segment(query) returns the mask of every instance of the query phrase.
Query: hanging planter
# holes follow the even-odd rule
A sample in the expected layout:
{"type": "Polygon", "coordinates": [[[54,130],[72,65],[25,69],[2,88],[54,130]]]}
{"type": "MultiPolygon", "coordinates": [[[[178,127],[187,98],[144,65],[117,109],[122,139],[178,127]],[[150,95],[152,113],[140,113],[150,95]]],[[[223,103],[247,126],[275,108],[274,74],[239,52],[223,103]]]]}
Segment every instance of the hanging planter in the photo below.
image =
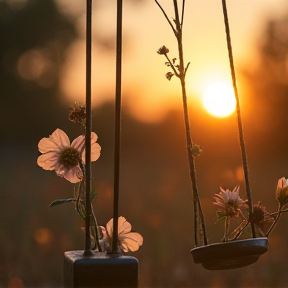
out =
{"type": "Polygon", "coordinates": [[[187,153],[190,171],[190,178],[193,197],[194,219],[194,242],[196,247],[191,250],[192,255],[195,263],[201,264],[205,269],[212,270],[225,270],[239,268],[255,263],[263,253],[267,252],[268,248],[268,237],[282,213],[287,211],[284,207],[288,202],[288,181],[284,178],[279,179],[276,191],[276,197],[278,201],[278,211],[274,213],[270,213],[258,202],[257,204],[253,203],[250,187],[248,168],[240,105],[236,80],[227,10],[226,1],[222,0],[222,4],[224,19],[229,62],[236,103],[238,128],[240,147],[247,199],[248,200],[242,200],[239,195],[239,187],[235,186],[234,190],[225,190],[220,187],[220,192],[214,195],[214,205],[218,207],[217,216],[218,220],[224,220],[224,236],[221,243],[208,244],[204,215],[202,209],[197,185],[196,168],[196,158],[200,155],[202,151],[201,147],[192,141],[187,100],[185,78],[190,63],[185,65],[184,61],[182,35],[184,20],[185,0],[183,0],[181,9],[179,12],[177,0],[173,0],[175,16],[172,22],[158,1],[154,0],[162,12],[173,32],[178,44],[178,58],[171,58],[168,56],[169,50],[166,46],[162,46],[156,53],[165,56],[166,60],[165,64],[173,71],[166,72],[166,78],[170,81],[173,76],[179,78],[181,85],[186,138],[187,144],[187,153]],[[241,218],[240,225],[231,232],[230,229],[232,218],[241,218]],[[242,235],[243,230],[249,229],[251,239],[239,239],[242,235]]]}
{"type": "Polygon", "coordinates": [[[240,240],[233,241],[229,242],[217,243],[195,248],[190,251],[192,255],[195,263],[200,264],[207,270],[225,270],[239,268],[247,266],[256,262],[262,254],[268,251],[268,239],[265,237],[262,238],[255,238],[240,240]]]}

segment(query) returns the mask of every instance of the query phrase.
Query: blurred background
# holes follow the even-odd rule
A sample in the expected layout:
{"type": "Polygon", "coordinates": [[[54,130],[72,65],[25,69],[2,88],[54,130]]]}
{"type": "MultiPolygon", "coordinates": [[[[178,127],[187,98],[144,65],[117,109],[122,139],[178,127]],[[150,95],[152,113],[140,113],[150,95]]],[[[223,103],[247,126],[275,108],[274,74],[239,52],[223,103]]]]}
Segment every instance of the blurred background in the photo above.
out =
{"type": "MultiPolygon", "coordinates": [[[[71,197],[73,190],[72,184],[50,172],[42,170],[35,164],[39,154],[37,146],[40,139],[48,136],[59,127],[73,139],[79,135],[81,129],[68,121],[68,109],[75,102],[85,102],[85,0],[0,0],[0,98],[1,131],[0,272],[0,287],[18,288],[49,287],[61,287],[63,279],[63,252],[84,249],[84,234],[72,203],[48,209],[54,199],[71,197]]],[[[283,216],[269,238],[269,250],[257,263],[245,268],[228,271],[208,271],[193,262],[190,249],[194,248],[192,197],[189,175],[179,81],[175,77],[169,82],[164,75],[170,70],[165,65],[165,59],[155,52],[163,45],[168,46],[170,58],[177,57],[177,45],[169,25],[153,0],[125,0],[124,4],[123,43],[123,101],[120,200],[120,212],[144,238],[144,245],[133,255],[139,259],[139,288],[180,287],[287,287],[288,236],[287,229],[288,214],[283,216]]],[[[279,178],[288,176],[288,143],[287,128],[288,86],[288,6],[287,0],[228,0],[227,5],[241,102],[253,200],[267,207],[268,211],[276,211],[275,189],[279,178]]],[[[225,83],[231,85],[230,73],[226,47],[221,1],[209,0],[196,0],[186,3],[183,43],[186,63],[191,61],[186,80],[193,141],[202,147],[204,153],[196,159],[198,184],[207,226],[209,243],[220,242],[223,235],[223,223],[216,223],[216,208],[212,204],[214,194],[219,192],[219,187],[232,190],[236,185],[240,185],[240,197],[246,199],[238,139],[236,114],[232,110],[228,116],[217,117],[203,105],[203,98],[213,83],[225,83]]],[[[115,43],[116,1],[93,0],[93,130],[98,134],[102,152],[100,159],[93,164],[94,184],[99,194],[93,206],[99,223],[104,226],[112,217],[115,65],[115,43]]],[[[173,17],[172,1],[161,1],[169,17],[173,17]]]]}

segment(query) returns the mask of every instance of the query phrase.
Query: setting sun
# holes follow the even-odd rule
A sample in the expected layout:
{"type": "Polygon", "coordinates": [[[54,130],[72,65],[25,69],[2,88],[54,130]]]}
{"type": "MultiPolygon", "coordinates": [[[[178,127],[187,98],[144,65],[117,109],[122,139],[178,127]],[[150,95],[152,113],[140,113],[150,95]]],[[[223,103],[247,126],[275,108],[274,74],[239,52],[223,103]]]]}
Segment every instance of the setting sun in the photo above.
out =
{"type": "Polygon", "coordinates": [[[211,82],[205,89],[203,95],[203,104],[208,113],[214,116],[219,117],[226,117],[233,113],[236,106],[236,102],[233,89],[231,85],[226,82],[222,81],[215,82],[211,82]]]}

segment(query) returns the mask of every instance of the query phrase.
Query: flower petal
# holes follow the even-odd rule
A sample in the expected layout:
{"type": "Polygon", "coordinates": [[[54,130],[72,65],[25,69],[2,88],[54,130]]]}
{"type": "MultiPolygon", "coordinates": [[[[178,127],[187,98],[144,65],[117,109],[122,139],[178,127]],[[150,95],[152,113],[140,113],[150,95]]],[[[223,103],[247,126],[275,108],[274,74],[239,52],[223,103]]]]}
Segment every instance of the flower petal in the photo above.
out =
{"type": "Polygon", "coordinates": [[[103,235],[103,240],[107,240],[108,238],[107,232],[105,228],[106,227],[100,226],[98,227],[100,228],[103,235]]]}
{"type": "Polygon", "coordinates": [[[58,154],[54,152],[48,152],[38,157],[37,162],[37,164],[45,170],[54,170],[55,168],[55,166],[58,160],[58,154]]]}
{"type": "Polygon", "coordinates": [[[81,135],[79,136],[73,140],[72,145],[71,143],[71,147],[73,147],[79,151],[79,152],[83,152],[81,151],[84,150],[85,142],[85,136],[83,135],[81,135]]]}
{"type": "MultiPolygon", "coordinates": [[[[118,219],[118,233],[119,237],[118,237],[120,240],[120,235],[124,236],[125,235],[130,232],[132,228],[131,224],[127,221],[125,217],[121,216],[118,219]]],[[[106,225],[106,227],[109,237],[111,237],[112,239],[113,229],[113,217],[106,225]]]]}
{"type": "Polygon", "coordinates": [[[58,128],[48,137],[50,138],[43,138],[39,141],[38,146],[39,151],[42,153],[46,153],[52,151],[57,151],[61,150],[65,147],[69,147],[70,145],[70,141],[66,133],[62,130],[58,128]]]}
{"type": "Polygon", "coordinates": [[[94,143],[93,145],[92,143],[91,150],[91,162],[93,162],[97,160],[100,156],[101,147],[98,143],[94,143]]]}
{"type": "Polygon", "coordinates": [[[61,150],[57,144],[50,140],[52,139],[48,138],[45,137],[40,140],[38,144],[38,150],[42,153],[47,153],[52,151],[56,152],[61,150]]]}
{"type": "MultiPolygon", "coordinates": [[[[95,134],[97,133],[92,132],[91,135],[91,162],[93,162],[97,160],[100,156],[101,146],[97,143],[96,142],[98,138],[99,137],[95,134]]],[[[82,153],[82,160],[84,164],[85,162],[85,156],[86,158],[85,148],[82,153]]]]}
{"type": "Polygon", "coordinates": [[[120,246],[122,251],[124,252],[128,252],[129,250],[127,243],[123,242],[120,242],[120,246]]]}
{"type": "Polygon", "coordinates": [[[70,169],[69,170],[65,169],[63,165],[60,165],[55,167],[55,172],[56,172],[58,176],[65,178],[67,180],[72,183],[77,183],[81,181],[82,181],[83,175],[81,168],[80,169],[79,165],[74,167],[70,169]]]}
{"type": "MultiPolygon", "coordinates": [[[[143,243],[143,238],[139,233],[135,232],[130,232],[132,227],[130,223],[125,219],[125,217],[120,216],[118,219],[118,238],[121,249],[125,252],[128,252],[129,250],[133,252],[139,249],[139,248],[143,243]]],[[[106,230],[110,239],[113,237],[113,217],[106,225],[106,230]]],[[[107,236],[103,234],[104,238],[107,236]]]]}
{"type": "Polygon", "coordinates": [[[131,224],[127,221],[125,217],[121,216],[118,219],[118,229],[119,239],[121,234],[122,235],[130,232],[132,228],[131,224]]]}
{"type": "Polygon", "coordinates": [[[95,132],[91,132],[91,144],[96,143],[98,138],[97,134],[95,132]]]}
{"type": "Polygon", "coordinates": [[[122,238],[119,234],[119,239],[121,247],[124,252],[128,252],[128,249],[133,252],[138,250],[139,248],[143,243],[143,238],[139,233],[135,232],[131,232],[126,234],[122,238]]]}

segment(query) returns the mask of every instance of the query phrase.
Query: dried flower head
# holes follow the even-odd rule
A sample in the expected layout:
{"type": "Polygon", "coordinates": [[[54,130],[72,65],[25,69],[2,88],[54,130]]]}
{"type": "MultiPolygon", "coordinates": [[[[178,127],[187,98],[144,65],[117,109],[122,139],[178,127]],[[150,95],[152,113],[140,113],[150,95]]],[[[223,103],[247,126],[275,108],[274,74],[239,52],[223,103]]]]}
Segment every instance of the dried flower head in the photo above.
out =
{"type": "Polygon", "coordinates": [[[262,235],[265,235],[265,230],[268,229],[271,224],[274,220],[274,218],[269,215],[271,214],[267,211],[266,207],[262,206],[259,201],[257,204],[253,204],[253,210],[249,217],[249,222],[255,224],[260,230],[262,235]]]}
{"type": "MultiPolygon", "coordinates": [[[[129,250],[133,252],[138,250],[139,248],[143,243],[143,238],[139,233],[135,232],[131,232],[132,227],[130,223],[125,219],[125,217],[120,216],[118,219],[118,237],[119,245],[122,251],[126,252],[130,251],[129,250]]],[[[104,247],[106,250],[109,248],[111,241],[112,243],[113,231],[113,219],[111,219],[106,225],[106,229],[102,226],[99,227],[102,229],[103,238],[102,240],[104,243],[104,247]]]]}
{"type": "Polygon", "coordinates": [[[287,204],[288,202],[288,180],[283,177],[282,178],[278,180],[278,182],[276,190],[276,197],[280,205],[283,206],[287,204]]]}
{"type": "Polygon", "coordinates": [[[220,192],[213,197],[215,201],[213,204],[219,207],[218,213],[219,212],[222,216],[229,217],[238,217],[240,209],[244,208],[248,208],[247,203],[246,205],[247,200],[242,200],[239,195],[239,186],[236,186],[233,191],[231,191],[227,189],[226,191],[220,187],[220,192]]]}
{"type": "Polygon", "coordinates": [[[86,123],[86,107],[82,105],[79,103],[75,103],[74,107],[71,107],[69,110],[69,114],[68,118],[71,122],[80,124],[85,127],[86,123]]]}
{"type": "Polygon", "coordinates": [[[158,49],[157,53],[161,55],[167,55],[165,54],[169,53],[169,49],[165,46],[163,45],[162,47],[158,49]]]}
{"type": "Polygon", "coordinates": [[[257,225],[261,224],[264,221],[273,219],[269,214],[265,206],[261,206],[260,201],[256,204],[253,204],[253,211],[251,215],[249,217],[249,222],[253,223],[257,225]]]}
{"type": "MultiPolygon", "coordinates": [[[[84,147],[85,141],[85,136],[81,135],[74,140],[70,146],[70,141],[66,133],[60,129],[56,129],[48,138],[42,138],[38,144],[38,148],[42,155],[38,157],[37,164],[45,170],[55,170],[58,176],[63,177],[72,183],[76,183],[82,181],[83,177],[83,173],[80,164],[85,162],[85,151],[84,147]]],[[[96,161],[100,156],[101,146],[96,142],[98,137],[93,131],[91,134],[91,161],[96,161]]]]}

